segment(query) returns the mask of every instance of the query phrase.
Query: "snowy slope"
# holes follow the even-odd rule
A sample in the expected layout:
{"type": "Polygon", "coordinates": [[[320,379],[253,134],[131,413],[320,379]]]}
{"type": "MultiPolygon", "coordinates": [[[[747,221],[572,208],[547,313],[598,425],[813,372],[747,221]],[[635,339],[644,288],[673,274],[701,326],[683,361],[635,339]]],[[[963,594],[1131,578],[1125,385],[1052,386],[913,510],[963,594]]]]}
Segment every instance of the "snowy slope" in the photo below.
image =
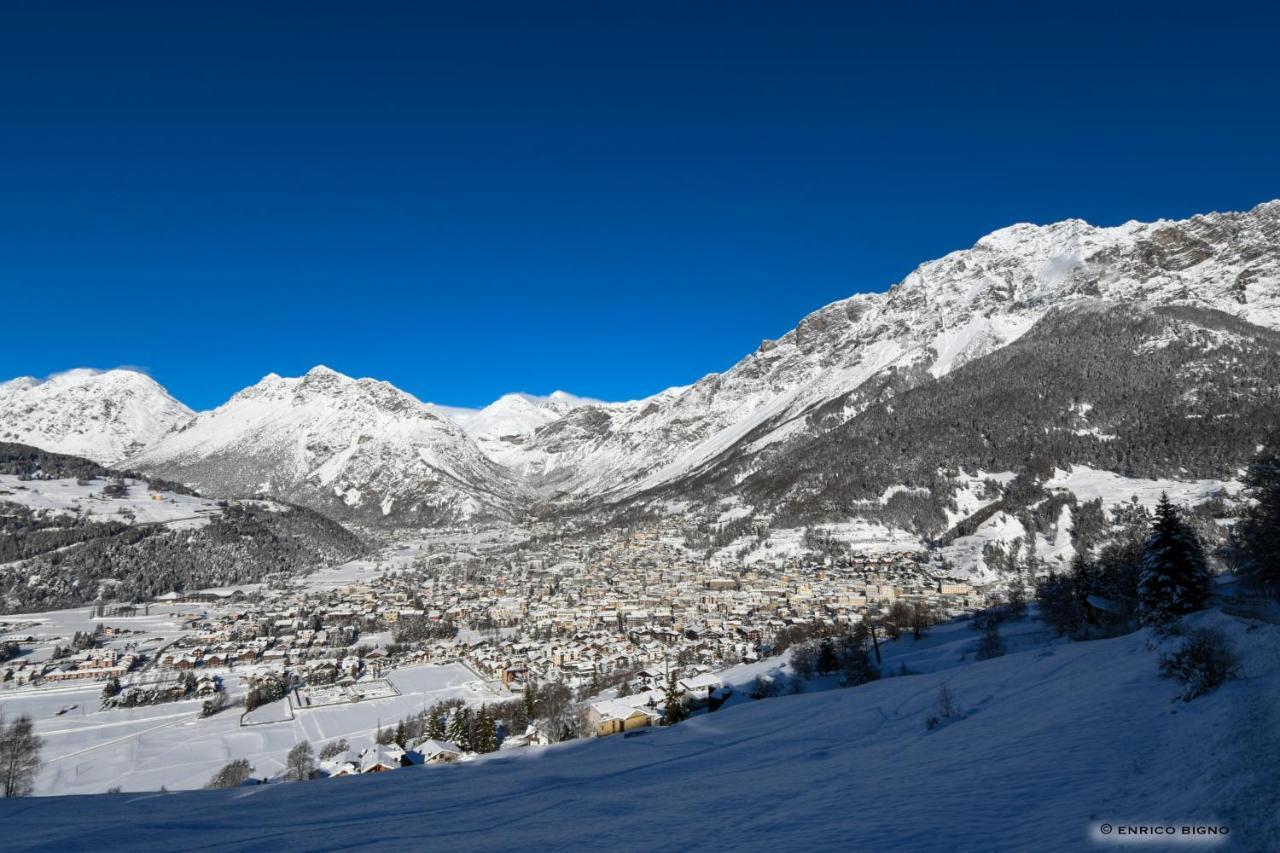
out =
{"type": "Polygon", "coordinates": [[[350,848],[484,850],[782,850],[1065,851],[1108,847],[1099,833],[1102,823],[1203,823],[1230,827],[1227,849],[1262,850],[1280,846],[1280,819],[1273,782],[1273,758],[1280,753],[1280,628],[1207,613],[1194,621],[1222,624],[1244,654],[1243,678],[1189,704],[1174,703],[1175,685],[1156,677],[1157,655],[1149,632],[1089,643],[1053,642],[1031,622],[1011,629],[1013,654],[987,661],[973,661],[974,634],[963,623],[938,627],[913,652],[910,640],[897,658],[924,674],[889,678],[862,687],[743,702],[667,729],[534,751],[505,752],[463,765],[403,769],[377,776],[209,792],[0,801],[7,850],[78,850],[93,839],[128,838],[132,850],[170,850],[176,836],[210,849],[332,850],[350,848]],[[945,683],[963,715],[930,732],[924,726],[945,683]]]}
{"type": "Polygon", "coordinates": [[[149,446],[193,416],[192,411],[172,397],[150,377],[136,371],[121,369],[102,371],[79,369],[54,375],[42,381],[26,376],[0,384],[0,440],[32,445],[45,450],[79,456],[105,464],[114,463],[144,447],[149,446]]]}
{"type": "Polygon", "coordinates": [[[472,440],[454,423],[394,386],[369,379],[354,379],[319,366],[298,379],[270,375],[216,409],[203,414],[130,461],[131,466],[191,484],[206,494],[240,496],[258,494],[282,497],[343,518],[410,525],[449,522],[483,515],[504,514],[521,490],[503,470],[481,454],[472,440]]]}

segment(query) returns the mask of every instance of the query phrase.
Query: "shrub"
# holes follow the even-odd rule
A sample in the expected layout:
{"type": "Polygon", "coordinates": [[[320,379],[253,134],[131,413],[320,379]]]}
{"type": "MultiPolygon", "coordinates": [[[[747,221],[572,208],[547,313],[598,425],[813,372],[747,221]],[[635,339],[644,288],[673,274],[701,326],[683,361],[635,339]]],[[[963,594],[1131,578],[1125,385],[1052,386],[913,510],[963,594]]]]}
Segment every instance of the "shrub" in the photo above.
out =
{"type": "Polygon", "coordinates": [[[1162,657],[1160,663],[1160,676],[1173,679],[1186,687],[1181,696],[1185,702],[1206,694],[1238,675],[1239,661],[1230,641],[1223,631],[1216,628],[1198,628],[1189,632],[1180,648],[1173,653],[1162,657]]]}
{"type": "Polygon", "coordinates": [[[977,654],[977,660],[985,660],[1005,655],[1005,648],[1003,640],[999,632],[999,623],[993,620],[987,623],[986,632],[979,643],[977,654]]]}
{"type": "Polygon", "coordinates": [[[248,780],[255,770],[246,759],[237,759],[230,762],[218,771],[205,787],[209,789],[238,787],[248,780]]]}
{"type": "Polygon", "coordinates": [[[319,754],[320,761],[327,760],[338,756],[348,751],[349,747],[348,741],[344,738],[339,738],[324,745],[319,754]]]}
{"type": "Polygon", "coordinates": [[[764,676],[757,676],[753,681],[748,695],[754,700],[757,700],[776,697],[782,692],[782,685],[776,680],[768,678],[764,676]]]}
{"type": "Polygon", "coordinates": [[[812,679],[818,671],[818,647],[811,642],[796,646],[792,649],[789,660],[792,668],[796,675],[805,680],[812,679]]]}

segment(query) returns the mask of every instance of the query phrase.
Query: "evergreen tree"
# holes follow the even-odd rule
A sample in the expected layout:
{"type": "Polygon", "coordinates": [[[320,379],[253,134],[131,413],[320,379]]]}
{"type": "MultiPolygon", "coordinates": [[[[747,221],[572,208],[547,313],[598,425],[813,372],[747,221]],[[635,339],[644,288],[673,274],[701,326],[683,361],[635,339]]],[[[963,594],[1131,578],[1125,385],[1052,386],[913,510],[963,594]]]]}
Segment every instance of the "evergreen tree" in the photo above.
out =
{"type": "Polygon", "coordinates": [[[836,653],[834,643],[831,638],[826,638],[820,643],[817,657],[816,668],[817,672],[822,675],[828,675],[836,671],[839,667],[839,662],[836,653]]]}
{"type": "Polygon", "coordinates": [[[1255,502],[1234,527],[1228,551],[1232,564],[1243,578],[1253,586],[1264,593],[1280,597],[1280,455],[1270,446],[1263,449],[1248,467],[1245,478],[1246,492],[1255,502]]]}
{"type": "Polygon", "coordinates": [[[666,725],[673,725],[686,719],[688,715],[688,709],[679,691],[675,674],[671,673],[668,678],[668,682],[664,692],[664,721],[666,725]]]}
{"type": "Polygon", "coordinates": [[[394,742],[402,748],[406,748],[409,738],[408,730],[404,721],[402,719],[397,725],[394,738],[394,742]]]}
{"type": "Polygon", "coordinates": [[[1184,614],[1203,608],[1211,593],[1211,576],[1206,564],[1202,548],[1195,534],[1181,519],[1166,494],[1162,494],[1152,529],[1144,544],[1138,593],[1142,623],[1150,625],[1166,623],[1184,614]]]}
{"type": "Polygon", "coordinates": [[[524,692],[522,699],[524,708],[524,714],[527,720],[532,721],[537,718],[537,698],[538,692],[536,683],[532,676],[528,676],[526,680],[524,692]]]}
{"type": "Polygon", "coordinates": [[[466,707],[458,707],[450,718],[446,731],[446,739],[452,742],[465,752],[469,752],[473,750],[470,713],[466,707]]]}
{"type": "Polygon", "coordinates": [[[487,707],[482,707],[476,720],[475,731],[475,751],[480,754],[495,752],[499,749],[497,724],[487,707]]]}
{"type": "Polygon", "coordinates": [[[431,707],[427,724],[427,736],[438,741],[444,741],[446,738],[445,728],[441,722],[442,710],[438,705],[431,707]]]}

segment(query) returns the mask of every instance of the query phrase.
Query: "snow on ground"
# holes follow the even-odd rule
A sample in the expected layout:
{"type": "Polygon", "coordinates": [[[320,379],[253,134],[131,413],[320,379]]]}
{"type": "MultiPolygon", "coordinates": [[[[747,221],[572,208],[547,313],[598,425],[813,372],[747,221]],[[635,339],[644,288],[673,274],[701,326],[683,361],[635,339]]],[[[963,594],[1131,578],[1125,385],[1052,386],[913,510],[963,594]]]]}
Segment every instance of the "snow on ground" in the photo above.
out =
{"type": "MultiPolygon", "coordinates": [[[[1100,825],[1210,823],[1231,828],[1224,849],[1265,850],[1280,847],[1280,818],[1273,774],[1280,747],[1280,628],[1206,612],[1192,621],[1221,624],[1243,654],[1242,677],[1189,704],[1173,701],[1177,687],[1157,677],[1157,641],[1147,632],[1085,644],[1048,639],[1033,621],[1008,629],[1015,651],[998,659],[974,662],[975,635],[962,623],[940,626],[922,641],[896,643],[892,658],[923,674],[887,678],[859,688],[827,690],[734,705],[666,729],[542,749],[506,751],[463,765],[409,768],[375,776],[210,792],[0,801],[7,850],[63,851],[126,837],[131,850],[170,850],[179,846],[224,850],[420,849],[429,845],[451,850],[766,850],[1065,851],[1109,848],[1100,825]],[[927,731],[944,683],[955,698],[961,716],[927,731]]],[[[181,761],[193,752],[187,745],[171,758],[181,761]]]]}
{"type": "MultiPolygon", "coordinates": [[[[140,606],[137,616],[95,619],[92,614],[94,607],[87,605],[81,608],[25,614],[7,614],[0,617],[0,626],[15,626],[11,628],[0,627],[0,639],[14,637],[34,637],[34,643],[22,643],[23,656],[35,661],[47,661],[56,645],[68,646],[75,632],[93,632],[99,623],[116,628],[131,630],[132,634],[107,641],[105,646],[122,650],[134,643],[142,652],[166,644],[182,634],[181,622],[186,618],[206,612],[202,606],[187,604],[152,604],[147,608],[140,606]]],[[[0,703],[5,702],[6,688],[0,687],[0,703]]]]}
{"type": "MultiPolygon", "coordinates": [[[[99,710],[102,683],[0,691],[0,705],[7,716],[28,713],[36,720],[36,732],[45,740],[43,769],[36,784],[38,795],[99,793],[116,784],[133,791],[200,788],[228,760],[247,757],[261,778],[281,774],[285,755],[296,742],[307,738],[316,745],[345,736],[356,750],[372,744],[377,730],[444,699],[459,698],[475,706],[511,698],[504,688],[486,680],[463,664],[416,666],[383,674],[399,694],[316,707],[296,707],[287,699],[254,709],[242,725],[240,710],[233,708],[209,718],[199,717],[201,702],[196,700],[109,711],[99,710]]],[[[239,689],[235,670],[220,673],[236,693],[239,689]]]]}
{"type": "Polygon", "coordinates": [[[221,510],[213,500],[150,489],[145,481],[125,479],[129,488],[127,497],[115,498],[103,496],[102,491],[109,483],[104,479],[94,479],[81,486],[76,479],[36,480],[21,480],[15,475],[0,475],[0,501],[22,504],[34,510],[44,510],[59,514],[88,516],[100,521],[118,521],[132,523],[164,523],[176,528],[201,526],[208,523],[208,516],[220,514],[221,510]]]}
{"type": "MultiPolygon", "coordinates": [[[[1124,477],[1115,473],[1083,466],[1074,466],[1069,470],[1058,469],[1043,486],[1050,490],[1069,490],[1081,503],[1101,498],[1105,511],[1119,504],[1127,504],[1135,499],[1149,510],[1153,509],[1165,492],[1175,504],[1195,505],[1215,496],[1239,498],[1242,486],[1237,480],[1153,480],[1124,477]]],[[[1008,544],[1018,537],[1025,540],[1027,532],[1017,518],[1005,512],[998,512],[980,525],[973,534],[958,538],[941,550],[942,555],[961,573],[968,573],[976,582],[991,579],[982,555],[987,544],[994,542],[1008,544]]],[[[1070,540],[1071,510],[1065,506],[1058,518],[1056,536],[1052,539],[1036,534],[1036,554],[1051,565],[1068,565],[1075,554],[1070,540]]],[[[983,476],[1008,480],[1012,474],[983,475],[962,482],[958,497],[963,512],[948,514],[951,523],[968,516],[963,510],[977,510],[982,502],[975,499],[983,476]]]]}
{"type": "Polygon", "coordinates": [[[1210,480],[1153,480],[1129,478],[1107,471],[1094,469],[1086,466],[1073,466],[1067,472],[1059,468],[1045,485],[1048,489],[1061,488],[1071,490],[1081,502],[1101,498],[1104,508],[1128,502],[1136,496],[1140,503],[1150,509],[1158,503],[1161,494],[1166,492],[1175,504],[1196,504],[1217,495],[1238,495],[1242,485],[1236,481],[1210,480]]]}
{"type": "MultiPolygon", "coordinates": [[[[99,793],[116,784],[127,790],[187,789],[200,787],[228,760],[246,756],[264,777],[280,773],[287,750],[303,737],[319,743],[346,736],[356,748],[372,744],[376,730],[443,699],[460,698],[475,706],[511,698],[511,694],[499,684],[486,680],[464,663],[410,667],[383,673],[392,690],[370,689],[383,697],[310,708],[291,707],[287,701],[256,709],[249,720],[261,725],[240,726],[240,709],[231,708],[211,718],[200,718],[201,701],[195,700],[109,711],[100,710],[102,682],[48,684],[35,687],[0,687],[0,708],[6,715],[29,714],[35,719],[37,734],[45,739],[44,766],[37,783],[37,795],[99,793]]],[[[23,650],[34,662],[49,658],[55,645],[67,645],[76,631],[92,631],[98,623],[137,632],[109,641],[107,645],[123,650],[131,644],[153,656],[184,633],[183,620],[217,608],[190,604],[152,605],[148,616],[92,618],[89,607],[44,613],[7,615],[0,619],[0,636],[35,637],[23,650]]],[[[221,677],[229,696],[243,694],[241,675],[255,668],[206,670],[221,677]]]]}
{"type": "MultiPolygon", "coordinates": [[[[891,527],[861,518],[855,518],[848,521],[819,525],[822,531],[844,543],[854,553],[877,553],[921,550],[925,546],[920,537],[902,529],[891,527]]],[[[744,562],[748,564],[775,561],[779,562],[802,555],[808,551],[804,543],[804,528],[785,528],[771,531],[764,543],[739,559],[738,552],[755,541],[754,535],[743,535],[711,556],[711,561],[718,565],[738,565],[744,562]]]]}

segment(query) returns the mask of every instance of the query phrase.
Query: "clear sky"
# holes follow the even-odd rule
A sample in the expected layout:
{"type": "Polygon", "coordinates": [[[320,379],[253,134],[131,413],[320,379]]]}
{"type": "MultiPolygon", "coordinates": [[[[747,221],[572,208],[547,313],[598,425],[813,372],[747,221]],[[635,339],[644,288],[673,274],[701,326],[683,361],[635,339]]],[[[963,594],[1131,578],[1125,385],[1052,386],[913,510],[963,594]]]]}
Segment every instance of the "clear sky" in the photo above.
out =
{"type": "Polygon", "coordinates": [[[1010,223],[1080,217],[1099,224],[1249,207],[1280,195],[1280,15],[1226,3],[1184,11],[1178,4],[1049,4],[917,6],[867,12],[854,3],[345,3],[18,2],[0,8],[0,378],[83,367],[141,366],[192,407],[208,408],[269,372],[295,376],[315,364],[388,380],[427,401],[480,406],[506,391],[567,391],[607,399],[631,399],[723,369],[812,310],[856,292],[885,289],[917,265],[1010,223]]]}

